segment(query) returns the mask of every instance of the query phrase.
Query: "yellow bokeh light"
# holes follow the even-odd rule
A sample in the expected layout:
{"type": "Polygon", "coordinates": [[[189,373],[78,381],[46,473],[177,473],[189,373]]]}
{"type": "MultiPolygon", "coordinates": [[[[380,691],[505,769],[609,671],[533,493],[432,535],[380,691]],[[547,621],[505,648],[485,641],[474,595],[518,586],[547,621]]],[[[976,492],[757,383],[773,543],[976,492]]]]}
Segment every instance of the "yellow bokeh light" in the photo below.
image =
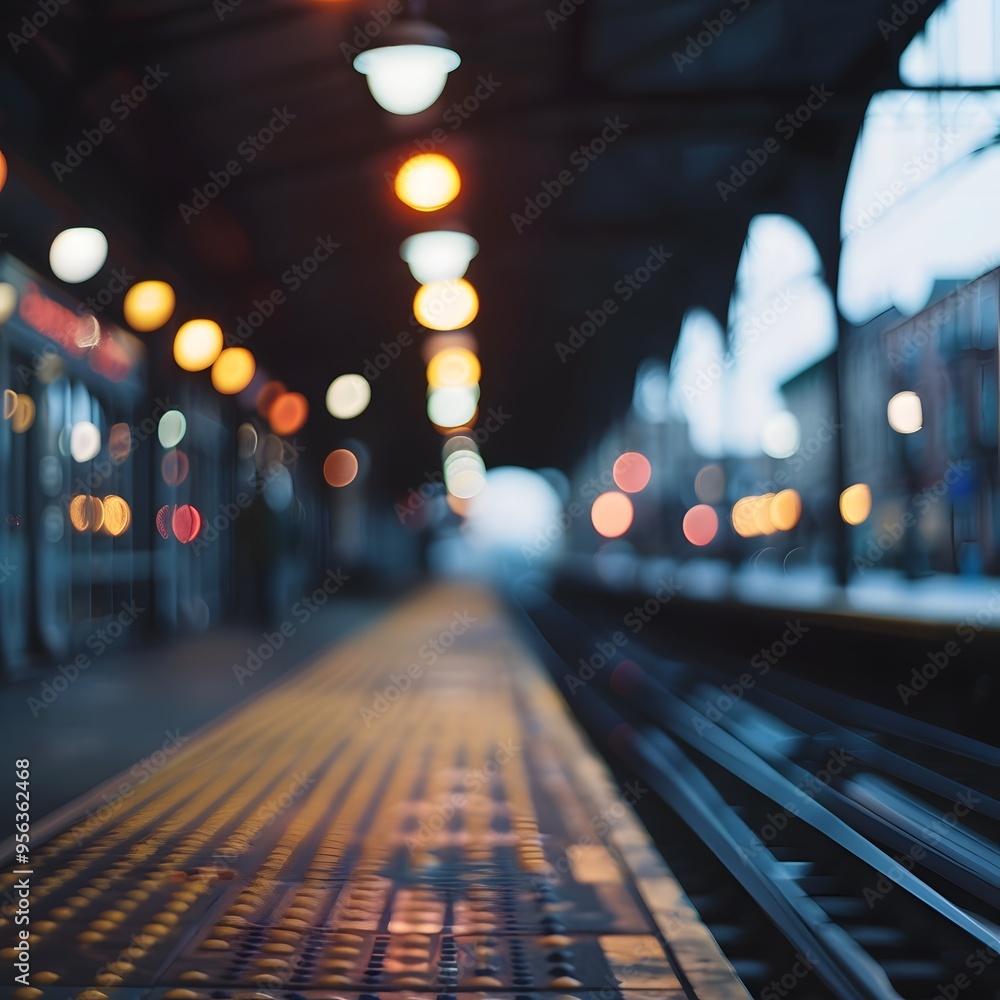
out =
{"type": "Polygon", "coordinates": [[[220,393],[230,395],[240,392],[247,387],[253,378],[255,371],[255,361],[251,352],[242,346],[223,349],[212,365],[211,376],[213,387],[220,393]]]}
{"type": "Polygon", "coordinates": [[[211,366],[222,352],[223,346],[223,334],[220,326],[213,321],[205,319],[196,319],[184,323],[178,330],[175,336],[173,347],[174,358],[179,367],[188,371],[201,371],[211,366]]]}
{"type": "Polygon", "coordinates": [[[733,506],[731,517],[733,527],[737,534],[743,537],[752,537],[759,533],[754,521],[754,507],[759,497],[753,496],[740,498],[733,506]]]}
{"type": "Polygon", "coordinates": [[[800,520],[802,508],[801,497],[795,489],[785,489],[776,494],[770,504],[769,511],[769,518],[774,529],[781,531],[790,530],[796,526],[800,520]]]}
{"type": "Polygon", "coordinates": [[[34,423],[36,415],[36,407],[32,398],[25,394],[18,394],[15,407],[11,419],[12,430],[16,433],[24,433],[31,428],[34,423]]]}
{"type": "Polygon", "coordinates": [[[414,156],[407,160],[397,173],[394,186],[397,197],[408,206],[422,212],[436,211],[451,203],[457,196],[461,187],[461,180],[457,169],[450,159],[440,154],[429,153],[414,156]]]}
{"type": "Polygon", "coordinates": [[[839,504],[841,517],[847,524],[854,525],[863,523],[870,515],[872,504],[872,497],[870,488],[867,484],[859,483],[846,488],[840,495],[839,504]]]}
{"type": "Polygon", "coordinates": [[[479,382],[481,375],[481,365],[479,359],[472,351],[462,347],[451,347],[438,352],[428,364],[426,374],[428,385],[431,389],[450,387],[465,387],[479,382]]]}
{"type": "Polygon", "coordinates": [[[465,279],[450,280],[434,282],[420,286],[414,298],[413,311],[416,318],[422,325],[430,329],[441,331],[457,330],[468,325],[475,319],[479,309],[479,298],[473,286],[465,279]]]}
{"type": "Polygon", "coordinates": [[[172,317],[176,303],[174,289],[167,282],[156,280],[149,280],[137,283],[129,288],[124,298],[123,309],[125,320],[132,329],[141,332],[152,332],[163,326],[172,317]]]}
{"type": "Polygon", "coordinates": [[[107,495],[103,501],[103,531],[113,537],[121,536],[129,527],[131,522],[131,513],[128,503],[118,495],[107,495]]]}
{"type": "Polygon", "coordinates": [[[79,494],[71,499],[69,507],[69,515],[71,523],[78,532],[96,532],[100,530],[104,521],[104,507],[100,498],[79,494]]]}
{"type": "Polygon", "coordinates": [[[775,529],[770,516],[770,508],[775,494],[770,493],[755,497],[752,507],[752,518],[756,533],[767,535],[773,534],[775,529]]]}

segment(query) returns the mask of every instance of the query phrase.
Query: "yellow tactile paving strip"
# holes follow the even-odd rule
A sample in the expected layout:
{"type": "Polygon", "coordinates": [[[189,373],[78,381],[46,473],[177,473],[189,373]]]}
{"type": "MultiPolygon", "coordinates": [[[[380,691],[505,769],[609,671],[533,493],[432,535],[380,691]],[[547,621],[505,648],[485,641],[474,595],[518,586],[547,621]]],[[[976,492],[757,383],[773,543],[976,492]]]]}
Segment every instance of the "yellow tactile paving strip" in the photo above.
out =
{"type": "MultiPolygon", "coordinates": [[[[597,757],[587,747],[560,698],[487,591],[441,585],[422,592],[364,633],[334,648],[195,737],[110,815],[82,820],[35,849],[32,886],[32,986],[10,988],[14,1000],[163,997],[172,1000],[255,997],[307,998],[576,997],[586,1000],[748,997],[597,757]]],[[[12,968],[10,908],[3,914],[4,962],[12,968]]]]}

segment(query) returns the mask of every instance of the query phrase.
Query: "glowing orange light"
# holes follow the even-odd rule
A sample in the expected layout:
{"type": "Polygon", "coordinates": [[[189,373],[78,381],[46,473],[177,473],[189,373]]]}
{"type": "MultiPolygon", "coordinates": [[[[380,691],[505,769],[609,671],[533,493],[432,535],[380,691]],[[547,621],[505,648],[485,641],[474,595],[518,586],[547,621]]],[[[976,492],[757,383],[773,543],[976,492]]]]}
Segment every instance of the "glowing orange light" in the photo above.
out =
{"type": "Polygon", "coordinates": [[[456,198],[461,188],[461,180],[457,169],[450,159],[440,154],[429,153],[412,156],[401,167],[396,176],[394,186],[397,197],[408,206],[422,212],[436,211],[446,206],[456,198]]]}
{"type": "Polygon", "coordinates": [[[699,504],[688,510],[683,519],[682,528],[685,538],[692,544],[698,546],[704,546],[710,543],[716,536],[719,524],[716,512],[712,507],[704,504],[699,504]]]}
{"type": "Polygon", "coordinates": [[[268,418],[273,432],[278,435],[287,436],[295,433],[303,427],[308,417],[309,409],[308,401],[301,393],[293,392],[285,392],[276,398],[268,410],[268,418]]]}
{"type": "Polygon", "coordinates": [[[125,320],[132,329],[141,332],[152,332],[163,326],[173,314],[176,303],[175,291],[167,282],[155,280],[149,280],[136,283],[129,288],[123,300],[123,311],[125,320]]]}
{"type": "Polygon", "coordinates": [[[645,488],[651,478],[651,466],[646,457],[637,452],[628,452],[623,454],[615,461],[612,472],[615,484],[623,491],[629,493],[636,493],[645,488]]]}
{"type": "Polygon", "coordinates": [[[256,367],[254,357],[250,351],[242,347],[231,347],[223,350],[212,365],[211,376],[213,386],[219,393],[231,395],[238,393],[247,387],[252,380],[256,367]]]}
{"type": "Polygon", "coordinates": [[[770,503],[769,516],[772,525],[776,530],[785,531],[793,529],[799,522],[802,510],[801,497],[795,489],[787,489],[778,492],[770,503]]]}
{"type": "Polygon", "coordinates": [[[202,520],[200,513],[193,506],[186,504],[176,508],[171,519],[171,530],[179,542],[186,544],[196,538],[201,528],[202,520]]]}
{"type": "Polygon", "coordinates": [[[266,419],[271,406],[277,398],[287,392],[287,386],[282,382],[276,380],[272,380],[265,383],[258,392],[254,403],[256,410],[261,417],[266,419]]]}
{"type": "Polygon", "coordinates": [[[115,463],[120,464],[128,458],[131,452],[132,440],[130,426],[125,423],[117,423],[112,425],[109,431],[108,445],[110,457],[115,463]]]}
{"type": "Polygon", "coordinates": [[[839,506],[842,519],[849,525],[855,525],[863,523],[870,514],[872,506],[872,497],[870,488],[867,484],[859,483],[849,487],[840,494],[839,506]]]}
{"type": "Polygon", "coordinates": [[[161,463],[161,474],[166,485],[173,487],[181,484],[187,477],[189,470],[189,460],[187,455],[182,451],[175,449],[165,454],[161,463]]]}
{"type": "Polygon", "coordinates": [[[69,515],[71,523],[78,532],[95,532],[99,531],[104,521],[104,507],[102,501],[96,497],[79,494],[71,499],[69,507],[69,515]]]}
{"type": "Polygon", "coordinates": [[[223,334],[220,326],[211,320],[203,319],[196,319],[184,323],[178,330],[174,338],[173,352],[176,363],[183,369],[190,371],[201,371],[211,366],[223,349],[223,334]]]}
{"type": "Polygon", "coordinates": [[[430,329],[440,331],[452,331],[466,326],[476,318],[479,310],[479,299],[475,289],[465,278],[433,282],[420,286],[415,295],[413,305],[413,311],[416,318],[422,325],[430,329]]]}
{"type": "Polygon", "coordinates": [[[595,500],[591,509],[591,519],[594,527],[598,533],[607,538],[619,537],[627,531],[632,524],[634,512],[631,500],[622,493],[611,491],[600,495],[595,500]]]}
{"type": "Polygon", "coordinates": [[[131,524],[131,512],[128,503],[118,495],[107,495],[103,501],[104,518],[102,527],[105,532],[113,537],[117,537],[123,534],[131,524]]]}
{"type": "Polygon", "coordinates": [[[325,480],[331,487],[343,487],[349,485],[357,476],[359,465],[356,457],[349,449],[338,449],[331,452],[324,461],[323,472],[325,480]]]}
{"type": "Polygon", "coordinates": [[[432,358],[427,367],[426,376],[429,387],[433,389],[445,387],[465,387],[479,382],[481,375],[480,361],[473,352],[463,347],[451,347],[441,351],[432,358]]]}
{"type": "Polygon", "coordinates": [[[8,168],[6,159],[1,151],[0,154],[0,192],[5,185],[8,175],[8,168]]]}

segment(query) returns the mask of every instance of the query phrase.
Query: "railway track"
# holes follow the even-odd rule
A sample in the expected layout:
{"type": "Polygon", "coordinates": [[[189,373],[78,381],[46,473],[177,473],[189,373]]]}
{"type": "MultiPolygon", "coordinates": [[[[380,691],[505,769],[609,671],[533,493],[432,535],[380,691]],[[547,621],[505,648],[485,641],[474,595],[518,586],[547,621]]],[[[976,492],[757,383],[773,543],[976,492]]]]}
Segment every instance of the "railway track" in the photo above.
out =
{"type": "MultiPolygon", "coordinates": [[[[526,603],[527,614],[549,651],[548,662],[569,703],[612,761],[642,778],[657,794],[659,813],[685,821],[691,837],[657,840],[663,853],[750,988],[766,1000],[786,995],[893,1000],[897,998],[995,1000],[1000,994],[1000,782],[1000,752],[995,747],[859,700],[819,684],[716,655],[707,646],[702,657],[673,658],[644,637],[630,639],[626,657],[613,638],[621,623],[581,614],[539,592],[526,603]],[[783,943],[763,942],[753,925],[764,919],[783,943]],[[706,873],[713,865],[724,884],[706,885],[706,873]]],[[[661,821],[648,802],[643,814],[652,829],[661,821]]]]}

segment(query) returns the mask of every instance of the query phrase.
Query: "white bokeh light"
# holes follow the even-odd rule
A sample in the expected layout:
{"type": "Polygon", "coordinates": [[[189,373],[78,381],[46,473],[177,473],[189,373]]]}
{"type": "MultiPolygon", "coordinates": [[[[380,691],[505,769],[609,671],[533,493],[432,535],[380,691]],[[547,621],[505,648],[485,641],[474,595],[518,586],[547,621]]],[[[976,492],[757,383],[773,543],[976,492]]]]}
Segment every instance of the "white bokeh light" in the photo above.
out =
{"type": "Polygon", "coordinates": [[[170,410],[163,414],[158,425],[158,439],[162,447],[166,449],[171,449],[177,446],[183,438],[187,429],[187,423],[184,414],[178,410],[170,410]]]}
{"type": "Polygon", "coordinates": [[[486,474],[486,487],[470,501],[466,526],[466,539],[474,546],[486,549],[512,549],[520,556],[521,546],[536,546],[540,558],[548,558],[559,550],[567,518],[557,492],[543,476],[536,472],[518,467],[506,466],[489,470],[486,474]],[[539,545],[539,539],[544,539],[544,544],[539,545]]]}
{"type": "Polygon", "coordinates": [[[99,454],[101,447],[101,436],[98,427],[90,421],[82,421],[73,425],[70,437],[70,453],[75,462],[82,463],[92,460],[99,454]]]}
{"type": "Polygon", "coordinates": [[[415,234],[404,241],[400,247],[400,255],[407,263],[414,278],[421,284],[444,280],[454,280],[464,276],[472,259],[478,252],[479,246],[476,240],[467,234],[459,231],[442,230],[415,234]]]}
{"type": "Polygon", "coordinates": [[[892,396],[887,405],[887,418],[892,429],[901,434],[913,434],[922,428],[923,421],[922,404],[920,398],[914,391],[904,391],[892,396]]]}
{"type": "Polygon", "coordinates": [[[10,283],[0,283],[0,324],[6,323],[9,318],[13,315],[17,305],[18,297],[16,288],[10,283]]]}
{"type": "Polygon", "coordinates": [[[361,414],[367,407],[371,399],[371,389],[369,383],[363,376],[356,374],[346,374],[338,377],[331,382],[326,394],[326,406],[329,413],[336,418],[344,420],[351,419],[361,414]]]}
{"type": "Polygon", "coordinates": [[[353,61],[354,68],[366,76],[369,88],[377,103],[387,111],[400,115],[413,115],[429,108],[442,93],[449,73],[459,66],[461,59],[453,50],[435,45],[414,44],[379,47],[360,53],[353,61]]]}
{"type": "Polygon", "coordinates": [[[82,227],[64,230],[56,236],[51,245],[49,255],[50,266],[53,273],[59,279],[68,283],[80,283],[92,277],[102,268],[108,256],[108,242],[102,231],[92,228],[82,227]]]}
{"type": "Polygon", "coordinates": [[[798,419],[790,412],[786,410],[774,414],[767,418],[764,424],[761,436],[761,448],[768,456],[778,459],[788,458],[798,451],[801,441],[801,432],[798,419]]]}
{"type": "Polygon", "coordinates": [[[434,424],[441,427],[458,427],[467,425],[475,416],[479,397],[478,385],[473,387],[451,387],[432,390],[428,395],[427,411],[429,417],[434,424]]]}
{"type": "MultiPolygon", "coordinates": [[[[469,499],[479,494],[486,484],[486,472],[483,460],[473,444],[473,448],[459,447],[447,454],[443,463],[444,480],[448,492],[459,499],[469,499]]],[[[459,443],[464,439],[458,438],[459,443]]]]}

